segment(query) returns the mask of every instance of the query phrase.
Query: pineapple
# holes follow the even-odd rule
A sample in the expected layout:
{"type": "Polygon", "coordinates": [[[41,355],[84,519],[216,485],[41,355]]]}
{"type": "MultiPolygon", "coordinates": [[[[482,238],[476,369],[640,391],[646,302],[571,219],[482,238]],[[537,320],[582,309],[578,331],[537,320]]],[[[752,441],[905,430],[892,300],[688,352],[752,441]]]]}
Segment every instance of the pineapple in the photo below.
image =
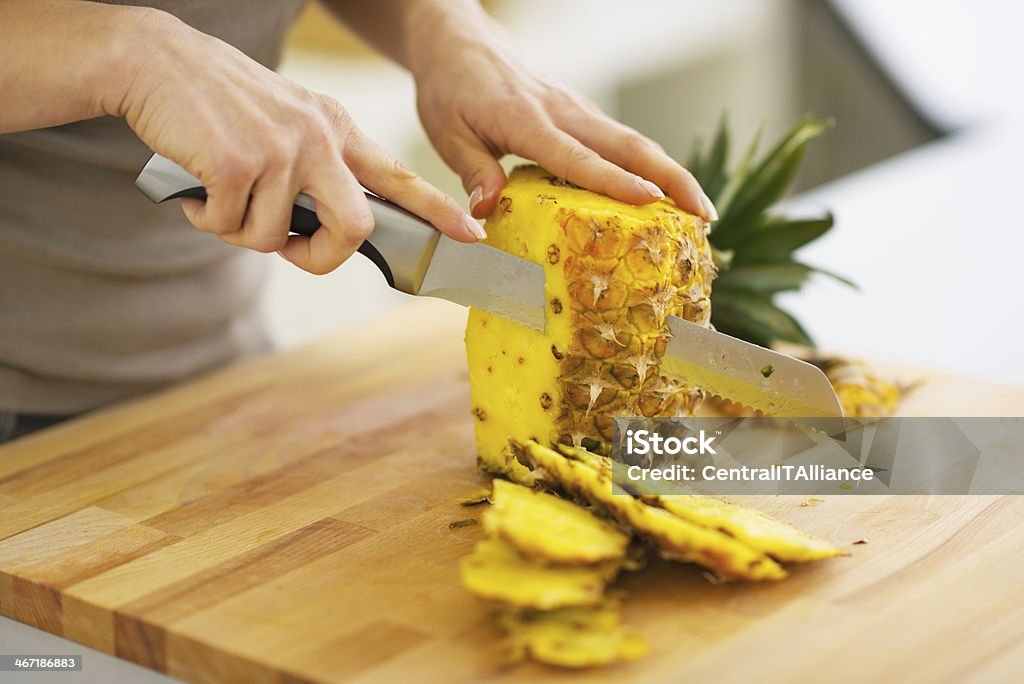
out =
{"type": "Polygon", "coordinates": [[[659,366],[669,334],[665,321],[670,313],[703,325],[709,325],[711,282],[715,274],[705,221],[680,210],[668,199],[646,206],[628,205],[579,188],[553,176],[535,165],[514,169],[494,213],[487,219],[488,244],[544,266],[546,281],[546,330],[542,333],[481,310],[471,310],[466,333],[469,373],[480,467],[529,484],[528,471],[512,457],[509,440],[563,443],[603,450],[612,438],[612,418],[622,416],[672,417],[691,414],[701,402],[701,390],[659,374],[659,366]]]}

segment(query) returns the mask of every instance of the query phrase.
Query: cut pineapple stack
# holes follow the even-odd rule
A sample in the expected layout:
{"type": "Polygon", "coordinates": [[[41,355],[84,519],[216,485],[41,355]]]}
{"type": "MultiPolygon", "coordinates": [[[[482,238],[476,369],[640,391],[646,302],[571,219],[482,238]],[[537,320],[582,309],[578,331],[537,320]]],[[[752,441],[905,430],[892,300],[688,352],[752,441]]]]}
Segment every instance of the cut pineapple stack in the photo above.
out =
{"type": "Polygon", "coordinates": [[[497,479],[493,484],[492,507],[484,513],[484,526],[490,537],[477,543],[472,554],[461,561],[462,584],[473,594],[496,607],[499,623],[508,633],[509,654],[514,661],[530,656],[541,662],[564,667],[584,667],[643,657],[647,649],[643,639],[621,627],[621,603],[605,595],[607,585],[628,562],[627,553],[630,537],[610,523],[579,506],[555,496],[497,479]]]}
{"type": "Polygon", "coordinates": [[[676,208],[669,200],[636,208],[570,185],[535,166],[516,168],[493,215],[487,220],[487,244],[545,266],[547,304],[545,332],[541,333],[480,310],[471,310],[466,335],[470,379],[480,464],[485,470],[525,481],[527,471],[512,458],[508,439],[600,447],[610,441],[613,416],[671,417],[691,414],[701,399],[701,391],[659,374],[659,366],[669,334],[665,321],[669,313],[706,326],[710,318],[710,287],[715,271],[707,238],[707,223],[676,208]]]}
{"type": "MultiPolygon", "coordinates": [[[[676,315],[705,326],[711,321],[711,283],[717,273],[705,223],[666,200],[642,207],[629,206],[572,186],[535,166],[516,168],[487,226],[489,245],[543,265],[546,279],[546,328],[541,333],[480,310],[471,310],[466,335],[470,382],[480,468],[526,485],[543,485],[566,499],[498,479],[483,523],[488,535],[461,564],[463,585],[498,610],[498,622],[507,631],[512,655],[568,667],[582,667],[638,658],[647,650],[641,638],[622,629],[620,602],[606,591],[618,574],[639,564],[628,552],[653,550],[664,558],[699,564],[718,580],[774,581],[788,576],[785,565],[838,556],[843,550],[759,512],[687,491],[678,496],[634,496],[613,484],[608,450],[614,417],[673,417],[693,414],[703,398],[701,390],[660,374],[660,363],[669,335],[665,316],[676,315]]],[[[728,139],[720,132],[708,155],[696,161],[712,190],[723,192],[728,242],[717,254],[724,269],[731,267],[722,299],[723,325],[755,342],[807,341],[800,326],[771,302],[775,291],[799,286],[813,269],[791,261],[791,251],[829,229],[831,217],[804,223],[762,218],[764,208],[780,195],[791,178],[807,141],[822,130],[812,122],[802,122],[750,173],[750,155],[732,178],[723,171],[728,139]]]]}
{"type": "Polygon", "coordinates": [[[621,626],[621,600],[608,594],[608,587],[621,571],[639,569],[644,563],[640,542],[645,541],[664,558],[701,564],[719,580],[781,580],[788,575],[781,562],[805,562],[841,555],[841,549],[761,513],[709,497],[696,495],[637,498],[614,487],[609,458],[562,444],[556,450],[532,441],[511,445],[516,458],[532,470],[542,484],[589,505],[590,509],[566,499],[502,480],[493,481],[492,505],[482,516],[487,535],[461,563],[461,577],[466,589],[495,608],[498,622],[507,632],[510,655],[516,660],[529,656],[544,663],[566,667],[584,667],[640,658],[647,652],[644,640],[621,626]]]}

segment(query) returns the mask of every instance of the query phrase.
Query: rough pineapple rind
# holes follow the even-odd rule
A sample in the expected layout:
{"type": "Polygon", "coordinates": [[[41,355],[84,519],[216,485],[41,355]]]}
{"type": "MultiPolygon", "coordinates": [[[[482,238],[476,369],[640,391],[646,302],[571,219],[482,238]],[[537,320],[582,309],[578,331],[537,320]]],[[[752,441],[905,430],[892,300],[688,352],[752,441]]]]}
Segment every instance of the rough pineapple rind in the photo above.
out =
{"type": "Polygon", "coordinates": [[[710,285],[715,273],[707,237],[707,223],[676,208],[669,200],[642,206],[628,205],[565,183],[537,166],[516,168],[487,226],[487,244],[544,266],[546,279],[546,328],[543,334],[484,311],[471,310],[466,335],[470,378],[480,466],[489,471],[506,474],[519,481],[527,481],[526,471],[512,459],[507,440],[581,444],[587,438],[604,444],[611,440],[612,417],[637,415],[665,417],[691,414],[701,399],[701,392],[659,374],[659,365],[669,333],[664,318],[671,313],[705,325],[710,319],[710,285]]]}
{"type": "Polygon", "coordinates": [[[699,564],[713,571],[721,578],[749,580],[779,580],[787,577],[787,571],[767,555],[716,529],[702,527],[679,517],[664,509],[651,505],[623,492],[616,493],[610,474],[581,460],[573,460],[536,442],[514,443],[520,456],[553,482],[570,494],[584,499],[606,511],[621,523],[654,542],[665,557],[699,564]]]}
{"type": "Polygon", "coordinates": [[[617,574],[622,563],[608,562],[591,565],[574,565],[564,566],[546,565],[521,556],[513,546],[502,540],[490,538],[477,543],[472,554],[462,559],[460,570],[463,586],[479,598],[508,606],[545,610],[573,606],[596,605],[602,600],[606,586],[617,574]]]}
{"type": "Polygon", "coordinates": [[[634,660],[644,657],[649,649],[642,636],[624,630],[621,624],[621,601],[609,599],[599,605],[591,607],[566,608],[548,612],[507,612],[499,615],[499,623],[507,631],[511,660],[517,661],[529,656],[540,662],[561,667],[578,668],[606,665],[616,662],[634,660]]]}
{"type": "Polygon", "coordinates": [[[599,518],[589,511],[569,501],[507,481],[495,480],[493,486],[492,506],[483,514],[484,528],[490,536],[500,538],[510,543],[523,555],[541,562],[560,564],[591,564],[606,561],[620,561],[624,559],[630,538],[612,524],[599,518]]]}

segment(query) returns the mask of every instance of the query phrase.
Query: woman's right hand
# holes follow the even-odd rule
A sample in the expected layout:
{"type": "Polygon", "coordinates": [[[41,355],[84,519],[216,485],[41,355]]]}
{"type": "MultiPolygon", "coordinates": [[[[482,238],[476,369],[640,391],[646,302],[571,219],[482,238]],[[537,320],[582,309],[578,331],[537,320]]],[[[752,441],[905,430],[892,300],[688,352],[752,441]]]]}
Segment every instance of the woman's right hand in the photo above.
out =
{"type": "Polygon", "coordinates": [[[360,185],[422,217],[453,239],[468,242],[484,237],[482,228],[449,196],[427,183],[363,134],[337,100],[310,91],[268,69],[222,41],[195,30],[165,12],[146,10],[137,19],[145,54],[131,71],[118,110],[138,137],[154,151],[180,164],[204,183],[209,199],[181,201],[188,221],[199,230],[214,234],[227,243],[264,252],[276,251],[302,269],[317,274],[328,273],[347,259],[373,230],[373,218],[360,185]],[[315,199],[321,226],[312,237],[289,236],[290,210],[299,192],[315,199]]]}

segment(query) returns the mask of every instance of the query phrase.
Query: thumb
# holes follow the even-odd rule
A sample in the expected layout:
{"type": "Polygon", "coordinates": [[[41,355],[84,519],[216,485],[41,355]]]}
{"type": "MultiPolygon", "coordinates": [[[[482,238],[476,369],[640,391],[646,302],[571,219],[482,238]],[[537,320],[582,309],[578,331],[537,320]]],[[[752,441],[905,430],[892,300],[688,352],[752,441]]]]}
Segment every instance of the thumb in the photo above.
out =
{"type": "Polygon", "coordinates": [[[492,212],[507,181],[504,170],[495,158],[482,144],[465,141],[458,144],[452,152],[452,167],[460,175],[464,188],[469,195],[469,207],[471,215],[476,218],[485,218],[492,212]]]}

